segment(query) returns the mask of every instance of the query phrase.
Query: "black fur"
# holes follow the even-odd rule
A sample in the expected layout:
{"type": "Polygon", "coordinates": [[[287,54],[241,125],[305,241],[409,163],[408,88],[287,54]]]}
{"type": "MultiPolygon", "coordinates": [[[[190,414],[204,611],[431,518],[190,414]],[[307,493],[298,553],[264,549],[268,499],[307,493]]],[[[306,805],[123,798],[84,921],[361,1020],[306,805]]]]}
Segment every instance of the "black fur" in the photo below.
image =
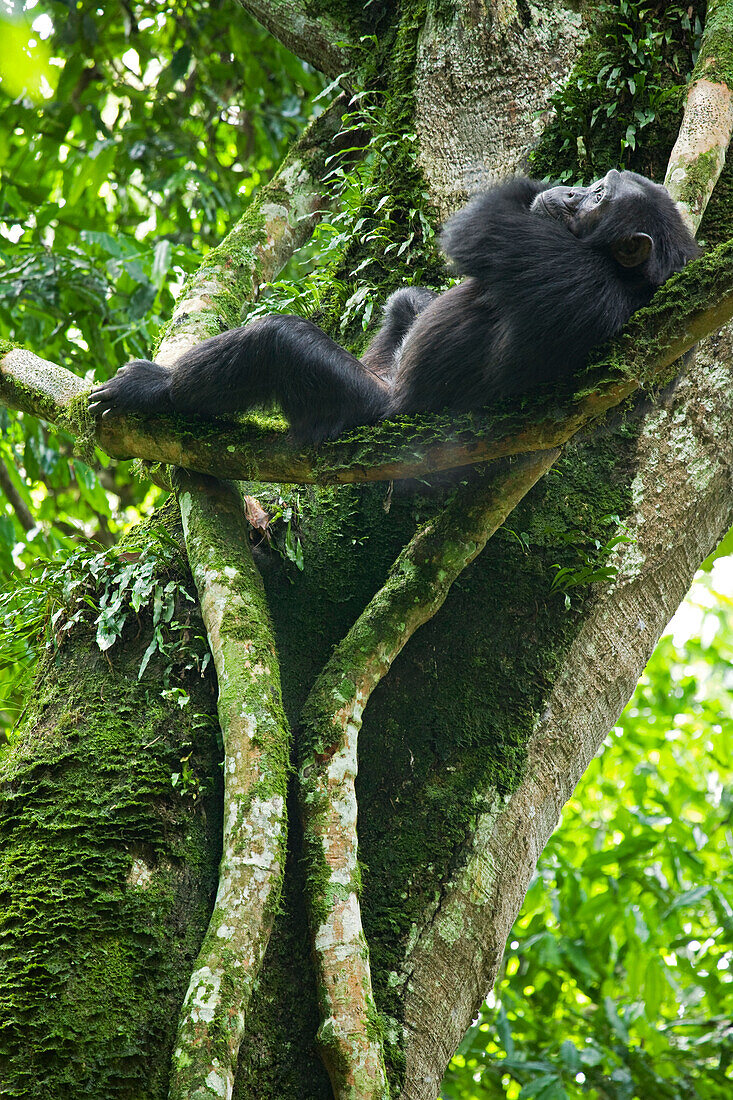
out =
{"type": "Polygon", "coordinates": [[[334,342],[313,323],[300,317],[275,314],[211,338],[181,357],[169,371],[148,361],[134,361],[92,392],[91,407],[97,412],[178,412],[208,417],[278,403],[289,420],[295,439],[304,444],[336,437],[349,426],[372,423],[403,412],[477,409],[502,398],[532,391],[543,383],[564,379],[584,365],[592,348],[617,333],[635,310],[647,303],[662,282],[700,252],[665,189],[634,173],[613,171],[589,188],[554,187],[519,177],[479,195],[447,222],[443,236],[443,246],[463,282],[440,295],[414,286],[397,291],[387,301],[382,325],[361,361],[334,342]]]}

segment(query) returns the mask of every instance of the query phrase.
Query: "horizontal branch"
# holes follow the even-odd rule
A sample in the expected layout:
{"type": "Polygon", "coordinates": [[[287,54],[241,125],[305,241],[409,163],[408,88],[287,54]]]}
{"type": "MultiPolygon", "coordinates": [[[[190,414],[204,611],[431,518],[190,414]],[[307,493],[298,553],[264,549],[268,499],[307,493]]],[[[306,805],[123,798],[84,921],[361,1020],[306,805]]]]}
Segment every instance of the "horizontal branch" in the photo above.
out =
{"type": "Polygon", "coordinates": [[[0,357],[0,403],[12,410],[28,413],[54,423],[64,419],[72,400],[88,392],[89,387],[82,379],[70,371],[47,360],[24,348],[18,347],[8,351],[0,357]]]}
{"type": "MultiPolygon", "coordinates": [[[[283,429],[275,430],[259,421],[211,422],[172,417],[119,416],[102,419],[94,428],[96,443],[114,458],[138,458],[165,463],[224,478],[278,482],[333,484],[420,477],[513,454],[556,448],[643,385],[664,381],[673,362],[733,317],[733,242],[728,242],[696,261],[662,287],[649,307],[638,312],[602,357],[575,381],[584,387],[561,405],[556,399],[549,413],[543,395],[534,395],[521,410],[505,415],[486,413],[409,417],[354,431],[339,440],[305,451],[295,450],[283,429]]],[[[25,351],[13,349],[0,359],[0,400],[9,407],[30,412],[50,420],[73,420],[70,398],[85,392],[81,379],[25,351]]],[[[80,415],[79,432],[90,428],[80,415]]]]}

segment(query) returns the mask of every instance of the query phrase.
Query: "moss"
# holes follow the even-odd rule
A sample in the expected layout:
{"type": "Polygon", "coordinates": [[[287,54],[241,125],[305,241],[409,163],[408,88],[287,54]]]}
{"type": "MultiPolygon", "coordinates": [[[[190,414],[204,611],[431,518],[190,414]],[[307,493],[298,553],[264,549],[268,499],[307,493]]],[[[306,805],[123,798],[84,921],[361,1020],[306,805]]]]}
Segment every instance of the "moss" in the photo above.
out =
{"type": "Polygon", "coordinates": [[[729,88],[733,88],[733,42],[731,41],[730,28],[733,21],[733,2],[729,0],[717,0],[708,4],[708,11],[701,53],[702,63],[696,71],[696,76],[702,76],[709,81],[725,83],[729,88]]]}
{"type": "Polygon", "coordinates": [[[551,593],[554,564],[576,565],[583,541],[604,533],[603,514],[627,511],[627,492],[620,476],[628,446],[615,453],[611,446],[564,460],[513,514],[509,525],[531,547],[527,554],[518,538],[505,531],[496,536],[455,585],[444,607],[410,642],[372,698],[362,729],[358,785],[360,850],[365,867],[363,906],[365,930],[371,951],[379,1009],[400,1019],[400,997],[388,988],[386,975],[399,969],[402,947],[426,899],[435,895],[461,849],[468,828],[493,789],[503,796],[514,789],[524,772],[526,743],[552,685],[554,674],[573,637],[579,608],[565,612],[561,595],[551,593]],[[576,545],[565,541],[572,530],[580,532],[576,545]]]}
{"type": "Polygon", "coordinates": [[[92,465],[95,460],[95,439],[96,421],[89,409],[89,393],[83,393],[72,398],[63,410],[55,417],[57,425],[71,434],[74,440],[74,452],[80,456],[87,464],[92,465]]]}
{"type": "MultiPolygon", "coordinates": [[[[215,636],[215,660],[224,660],[227,674],[219,690],[219,713],[230,717],[221,719],[227,737],[231,728],[238,729],[241,714],[251,710],[256,717],[256,733],[251,742],[262,750],[258,765],[262,773],[260,779],[236,805],[240,821],[255,798],[269,799],[274,793],[286,798],[290,742],[290,733],[282,706],[278,664],[269,612],[260,576],[247,546],[243,554],[241,544],[249,536],[241,513],[239,497],[228,485],[209,479],[206,496],[197,491],[194,504],[187,475],[180,470],[175,481],[180,485],[179,500],[190,560],[198,583],[204,571],[212,576],[226,605],[215,636]]],[[[227,740],[228,752],[238,752],[242,747],[235,738],[233,751],[227,740]]]]}
{"type": "MultiPolygon", "coordinates": [[[[455,584],[441,611],[410,640],[370,700],[361,733],[357,784],[363,913],[378,1008],[385,1022],[392,1084],[398,1086],[404,1066],[400,1042],[401,995],[388,978],[399,969],[411,927],[460,855],[467,831],[494,791],[505,794],[513,790],[524,772],[526,742],[553,684],[554,674],[575,635],[584,596],[573,596],[573,608],[566,612],[562,593],[551,592],[555,564],[574,566],[595,554],[594,537],[605,543],[610,531],[609,514],[628,514],[634,440],[633,428],[620,419],[595,446],[589,443],[569,454],[512,515],[509,531],[501,530],[455,584]]],[[[438,478],[434,486],[397,483],[391,495],[386,485],[303,491],[300,497],[299,522],[306,560],[303,573],[263,547],[257,552],[277,633],[286,709],[295,723],[314,680],[331,652],[384,580],[405,542],[441,505],[445,493],[472,475],[465,471],[438,478]]],[[[302,874],[321,875],[307,850],[295,869],[290,857],[283,904],[268,952],[267,965],[251,1006],[249,1039],[244,1046],[267,1052],[259,1063],[245,1051],[235,1090],[236,1100],[293,1095],[313,1100],[329,1095],[321,1077],[313,1084],[296,1048],[317,1020],[310,965],[296,995],[289,982],[293,949],[300,966],[309,953],[302,922],[302,874]],[[264,1083],[260,1076],[262,1063],[279,1066],[264,1083]]],[[[266,507],[276,487],[250,487],[266,507]]]]}
{"type": "Polygon", "coordinates": [[[0,358],[4,357],[9,352],[17,348],[23,347],[22,345],[6,340],[0,339],[0,358]]]}
{"type": "Polygon", "coordinates": [[[316,19],[330,16],[338,26],[342,28],[352,42],[357,42],[360,35],[367,32],[373,28],[375,20],[379,18],[380,8],[384,8],[384,0],[380,0],[370,5],[366,5],[359,0],[312,0],[308,0],[305,6],[307,15],[316,19]]]}
{"type": "Polygon", "coordinates": [[[733,239],[733,157],[728,155],[722,172],[717,182],[709,203],[703,216],[698,236],[701,242],[707,245],[717,245],[733,239]]]}
{"type": "Polygon", "coordinates": [[[141,682],[136,674],[150,631],[134,624],[107,660],[97,649],[87,629],[80,628],[44,663],[21,738],[2,765],[0,793],[0,880],[2,884],[0,992],[0,1077],[7,1096],[72,1100],[86,1094],[129,1100],[164,1100],[176,1018],[216,885],[221,807],[215,743],[207,717],[216,713],[211,681],[179,674],[192,700],[184,711],[160,698],[161,667],[153,662],[141,682]],[[171,778],[187,755],[200,790],[210,794],[195,801],[173,789],[171,778]]]}
{"type": "Polygon", "coordinates": [[[709,150],[698,155],[695,160],[686,162],[685,167],[685,178],[678,187],[677,200],[685,203],[693,210],[699,210],[702,204],[703,197],[707,197],[710,183],[716,176],[718,169],[718,150],[709,150]]]}
{"type": "Polygon", "coordinates": [[[657,291],[649,306],[636,312],[621,336],[607,349],[599,349],[596,359],[578,379],[590,390],[607,382],[610,370],[645,383],[662,384],[680,371],[674,359],[680,354],[679,345],[679,316],[688,316],[685,334],[687,338],[702,335],[706,326],[701,320],[714,308],[709,304],[717,302],[720,306],[729,301],[733,282],[733,240],[716,247],[685,267],[685,271],[671,278],[657,291]],[[658,365],[666,360],[668,364],[667,373],[659,372],[658,365]]]}
{"type": "Polygon", "coordinates": [[[448,276],[433,233],[437,215],[427,199],[427,188],[417,161],[417,146],[414,131],[414,83],[418,38],[426,16],[427,0],[414,0],[400,5],[372,5],[371,30],[377,35],[370,40],[354,79],[365,91],[359,110],[349,118],[355,132],[368,133],[368,154],[361,180],[360,204],[352,219],[361,228],[343,244],[340,256],[325,274],[323,295],[312,318],[331,335],[358,353],[369,339],[356,315],[343,327],[346,302],[356,291],[368,289],[376,318],[377,308],[395,288],[409,284],[444,287],[448,276]]]}
{"type": "Polygon", "coordinates": [[[290,840],[283,893],[263,972],[251,1002],[246,1037],[240,1049],[238,1074],[234,1094],[237,1100],[280,1100],[297,1097],[303,1100],[320,1100],[331,1095],[329,1081],[315,1044],[315,1038],[319,1023],[316,995],[317,986],[308,939],[305,933],[307,922],[304,906],[305,889],[300,854],[298,810],[294,798],[288,808],[290,840]],[[271,1050],[275,1057],[267,1057],[271,1050]]]}

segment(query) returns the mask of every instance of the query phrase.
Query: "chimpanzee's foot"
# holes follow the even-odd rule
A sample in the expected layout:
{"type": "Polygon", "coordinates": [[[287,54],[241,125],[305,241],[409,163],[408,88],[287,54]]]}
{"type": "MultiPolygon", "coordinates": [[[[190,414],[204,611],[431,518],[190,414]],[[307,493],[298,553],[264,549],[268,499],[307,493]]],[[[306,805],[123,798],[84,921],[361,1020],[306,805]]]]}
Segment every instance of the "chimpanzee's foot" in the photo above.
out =
{"type": "Polygon", "coordinates": [[[171,371],[151,361],[137,360],[129,363],[121,368],[113,378],[93,389],[89,397],[89,408],[93,415],[105,417],[115,413],[137,413],[144,414],[171,413],[173,409],[170,394],[171,371]]]}

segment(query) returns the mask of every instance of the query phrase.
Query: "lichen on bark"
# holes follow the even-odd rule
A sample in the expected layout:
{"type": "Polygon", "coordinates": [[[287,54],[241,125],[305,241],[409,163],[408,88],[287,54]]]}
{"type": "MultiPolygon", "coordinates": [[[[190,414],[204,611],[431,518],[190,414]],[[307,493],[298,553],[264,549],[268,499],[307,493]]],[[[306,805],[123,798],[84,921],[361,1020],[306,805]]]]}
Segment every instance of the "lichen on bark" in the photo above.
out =
{"type": "Polygon", "coordinates": [[[231,485],[178,472],[175,477],[188,556],[217,673],[219,689],[217,706],[224,745],[224,830],[216,901],[182,1007],[172,1064],[170,1100],[203,1100],[231,1095],[247,1008],[264,957],[282,885],[286,840],[286,802],[290,733],[282,707],[277,654],[261,581],[251,556],[248,530],[237,491],[231,485]]]}
{"type": "Polygon", "coordinates": [[[698,229],[705,209],[724,165],[733,127],[733,3],[729,0],[709,0],[700,51],[690,79],[682,125],[671,155],[665,179],[666,186],[679,205],[684,219],[693,232],[698,229]]]}
{"type": "MultiPolygon", "coordinates": [[[[635,432],[640,403],[620,409],[560,459],[558,471],[538,485],[480,557],[461,574],[444,605],[399,654],[372,694],[360,732],[358,792],[362,865],[343,886],[359,896],[370,949],[377,1019],[366,1020],[384,1043],[391,1083],[407,1097],[435,1095],[444,1062],[491,978],[521,877],[527,874],[539,839],[557,815],[560,794],[574,777],[575,757],[561,758],[555,771],[541,773],[543,760],[570,754],[583,717],[567,703],[574,688],[593,691],[572,653],[588,621],[602,633],[614,658],[625,644],[624,627],[633,622],[634,600],[627,595],[616,634],[606,630],[598,589],[575,594],[569,611],[552,584],[556,566],[586,561],[615,530],[615,516],[628,523],[640,507],[633,494],[656,470],[635,432]],[[548,699],[556,705],[558,673],[564,673],[564,726],[550,730],[550,747],[536,740],[536,731],[546,729],[548,699]],[[451,989],[451,1013],[445,1013],[440,981],[451,989]],[[542,799],[541,829],[531,815],[542,799]],[[526,768],[528,746],[535,754],[531,770],[526,768]]],[[[441,497],[467,475],[458,473],[431,484],[301,490],[298,514],[306,566],[302,573],[263,546],[258,551],[282,656],[285,703],[294,721],[331,651],[386,581],[391,563],[419,526],[441,509],[441,497]]],[[[322,1099],[329,1087],[311,1049],[318,1018],[302,908],[303,874],[296,836],[290,850],[289,879],[261,980],[249,1003],[234,1095],[239,1100],[322,1099]]],[[[716,482],[724,480],[725,431],[720,433],[721,456],[698,454],[694,487],[679,480],[680,499],[698,486],[708,506],[716,482]]],[[[425,15],[425,5],[411,2],[403,42],[413,48],[425,15]]],[[[517,29],[508,17],[501,26],[501,46],[510,62],[517,29]]],[[[598,729],[614,704],[594,699],[588,708],[598,729]]],[[[439,4],[430,9],[447,22],[457,9],[480,11],[475,5],[439,4]]],[[[136,888],[147,882],[147,863],[135,858],[131,877],[136,888]]],[[[261,456],[254,445],[239,470],[256,474],[261,456]]],[[[281,489],[259,486],[255,492],[276,509],[281,489]]],[[[702,405],[689,420],[690,435],[704,423],[710,411],[702,405]]],[[[634,635],[636,668],[650,639],[634,635]]],[[[155,1100],[165,1095],[160,1075],[148,1083],[155,1100]]],[[[357,458],[369,453],[369,432],[357,442],[357,458]]],[[[353,681],[344,671],[337,687],[346,698],[353,681]]],[[[633,582],[642,587],[646,564],[641,555],[633,582]]],[[[420,426],[406,423],[397,428],[413,439],[420,426]]],[[[687,535],[684,510],[675,525],[681,539],[687,535]]],[[[674,395],[662,394],[657,409],[665,411],[674,395]]],[[[328,10],[349,9],[345,0],[334,0],[328,10]]],[[[198,428],[179,424],[184,439],[198,428]]],[[[396,182],[408,196],[408,176],[396,182]]],[[[502,5],[501,12],[511,16],[515,5],[502,5]]],[[[593,667],[602,683],[604,670],[597,662],[593,667]]],[[[268,5],[281,14],[289,5],[268,5]]],[[[135,696],[133,717],[143,705],[135,696]]],[[[695,450],[685,437],[685,455],[695,450]]],[[[437,419],[427,430],[442,431],[437,419]]],[[[685,571],[675,573],[676,590],[685,571]]],[[[111,1014],[123,1011],[116,999],[111,1014]]]]}

